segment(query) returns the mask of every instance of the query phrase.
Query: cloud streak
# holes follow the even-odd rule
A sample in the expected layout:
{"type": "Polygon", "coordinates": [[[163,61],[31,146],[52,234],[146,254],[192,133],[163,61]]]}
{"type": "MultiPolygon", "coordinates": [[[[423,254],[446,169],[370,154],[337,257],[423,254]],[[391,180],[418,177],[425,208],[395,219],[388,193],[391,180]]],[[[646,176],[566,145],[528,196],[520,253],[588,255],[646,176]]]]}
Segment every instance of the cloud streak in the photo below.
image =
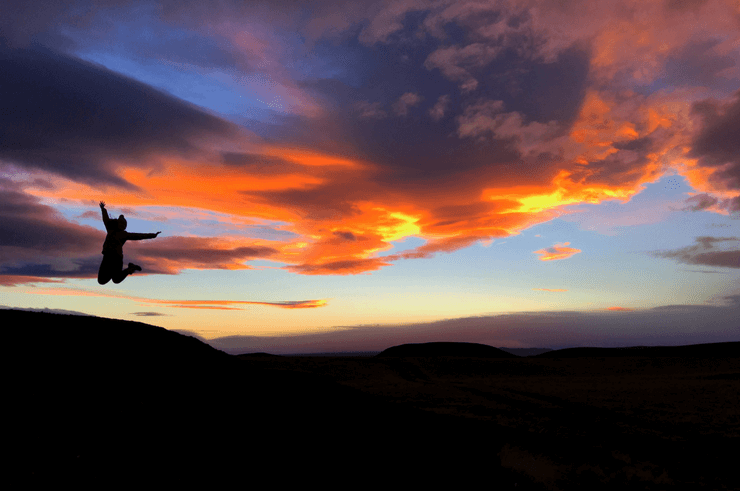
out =
{"type": "Polygon", "coordinates": [[[280,301],[276,302],[238,301],[228,300],[151,300],[138,300],[143,302],[163,305],[168,307],[183,308],[206,309],[242,310],[238,308],[232,308],[232,306],[247,305],[259,305],[289,309],[305,309],[322,307],[327,305],[327,300],[280,301]]]}
{"type": "MultiPolygon", "coordinates": [[[[117,298],[131,300],[141,304],[158,305],[170,308],[182,308],[228,310],[244,310],[240,306],[256,305],[261,306],[275,307],[285,309],[305,309],[325,307],[328,303],[327,299],[288,301],[277,301],[273,302],[263,301],[223,300],[173,300],[155,299],[74,288],[40,288],[27,291],[31,294],[42,295],[83,296],[117,298]]],[[[165,315],[155,312],[140,312],[135,315],[165,315]]]]}
{"type": "Polygon", "coordinates": [[[731,268],[740,268],[740,238],[734,237],[716,237],[703,236],[694,238],[697,244],[671,251],[657,251],[652,254],[658,257],[674,259],[681,263],[686,264],[731,268]],[[718,244],[728,243],[735,246],[734,248],[719,249],[718,244]]]}

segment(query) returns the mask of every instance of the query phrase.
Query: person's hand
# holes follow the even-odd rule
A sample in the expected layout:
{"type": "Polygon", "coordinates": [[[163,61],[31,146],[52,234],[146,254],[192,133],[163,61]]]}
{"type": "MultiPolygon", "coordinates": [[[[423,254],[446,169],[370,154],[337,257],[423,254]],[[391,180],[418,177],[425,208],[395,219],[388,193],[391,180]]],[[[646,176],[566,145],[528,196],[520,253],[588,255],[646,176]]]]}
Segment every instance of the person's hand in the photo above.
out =
{"type": "Polygon", "coordinates": [[[105,208],[105,204],[104,201],[100,201],[100,204],[99,205],[101,209],[105,208]]]}

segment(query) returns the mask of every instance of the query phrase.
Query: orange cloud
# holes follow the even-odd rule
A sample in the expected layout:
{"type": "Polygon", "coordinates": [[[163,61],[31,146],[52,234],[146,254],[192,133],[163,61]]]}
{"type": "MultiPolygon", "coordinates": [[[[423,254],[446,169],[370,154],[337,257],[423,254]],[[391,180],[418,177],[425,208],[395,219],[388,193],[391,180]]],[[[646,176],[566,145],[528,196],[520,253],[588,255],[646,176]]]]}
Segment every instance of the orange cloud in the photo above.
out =
{"type": "MultiPolygon", "coordinates": [[[[439,252],[451,252],[483,240],[506,237],[557,215],[559,206],[585,201],[595,202],[615,196],[628,196],[635,191],[601,185],[585,185],[574,181],[564,169],[547,182],[521,187],[514,178],[508,185],[494,169],[482,172],[479,168],[457,177],[456,182],[402,183],[380,183],[381,169],[376,166],[325,155],[287,151],[280,156],[273,148],[268,156],[290,161],[286,174],[262,173],[257,169],[213,163],[190,166],[181,161],[171,160],[155,174],[148,176],[138,169],[124,168],[122,173],[128,181],[139,183],[145,194],[120,188],[108,190],[105,197],[111,207],[158,205],[208,210],[233,216],[236,224],[249,217],[286,222],[283,229],[298,235],[297,239],[285,242],[219,238],[161,236],[157,240],[134,245],[127,252],[140,261],[146,273],[176,274],[183,269],[245,269],[249,260],[264,259],[286,264],[285,269],[300,274],[355,274],[377,270],[398,260],[430,257],[439,252]],[[391,248],[393,242],[412,236],[425,239],[426,243],[415,250],[384,257],[377,255],[391,248]],[[503,182],[495,188],[487,187],[489,182],[503,182]]],[[[100,194],[87,185],[58,180],[55,189],[33,189],[33,193],[40,197],[88,202],[89,197],[100,194]]],[[[565,248],[560,253],[562,258],[581,251],[565,248]]]]}
{"type": "Polygon", "coordinates": [[[537,254],[541,254],[540,261],[546,261],[566,259],[577,253],[582,252],[582,251],[574,248],[564,247],[570,244],[569,242],[564,242],[566,243],[559,244],[533,252],[537,254]]]}
{"type": "Polygon", "coordinates": [[[168,307],[206,309],[240,310],[228,306],[235,305],[262,305],[290,309],[296,309],[315,308],[322,307],[327,305],[327,300],[282,301],[278,302],[235,301],[227,300],[148,300],[138,300],[147,303],[166,305],[168,307]]]}
{"type": "Polygon", "coordinates": [[[634,311],[634,309],[630,308],[615,306],[614,306],[606,309],[606,310],[613,311],[634,311]]]}

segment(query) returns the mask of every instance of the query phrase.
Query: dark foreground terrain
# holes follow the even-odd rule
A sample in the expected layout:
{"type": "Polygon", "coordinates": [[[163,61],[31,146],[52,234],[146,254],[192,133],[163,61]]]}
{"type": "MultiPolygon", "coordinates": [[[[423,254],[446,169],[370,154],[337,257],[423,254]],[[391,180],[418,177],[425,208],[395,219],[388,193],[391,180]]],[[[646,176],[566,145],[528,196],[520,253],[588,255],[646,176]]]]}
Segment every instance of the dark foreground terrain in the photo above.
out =
{"type": "Polygon", "coordinates": [[[13,455],[7,468],[29,485],[91,484],[103,488],[116,483],[262,486],[317,483],[323,487],[347,487],[365,483],[397,486],[425,484],[486,487],[496,489],[740,489],[735,460],[740,437],[740,342],[669,348],[582,348],[552,351],[525,359],[492,347],[462,343],[438,343],[399,346],[373,357],[281,356],[262,354],[227,355],[193,338],[142,323],[56,314],[0,310],[6,371],[6,446],[13,455]]]}

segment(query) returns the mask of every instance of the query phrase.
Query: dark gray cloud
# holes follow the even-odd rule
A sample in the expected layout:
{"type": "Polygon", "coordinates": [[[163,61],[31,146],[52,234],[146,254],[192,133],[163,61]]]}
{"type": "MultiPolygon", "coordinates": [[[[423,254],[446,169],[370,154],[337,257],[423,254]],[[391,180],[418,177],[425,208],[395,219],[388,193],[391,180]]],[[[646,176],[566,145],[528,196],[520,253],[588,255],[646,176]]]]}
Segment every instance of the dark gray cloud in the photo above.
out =
{"type": "Polygon", "coordinates": [[[89,277],[97,274],[105,232],[101,229],[81,225],[68,221],[52,207],[40,203],[38,198],[27,194],[7,180],[0,183],[0,248],[0,274],[7,275],[49,277],[89,277]]]}
{"type": "Polygon", "coordinates": [[[30,47],[14,49],[0,46],[0,86],[4,90],[0,102],[0,159],[21,166],[49,171],[80,182],[136,187],[117,176],[112,159],[125,161],[134,166],[151,166],[148,156],[165,153],[192,155],[201,150],[191,142],[192,138],[204,135],[232,136],[236,130],[235,126],[149,86],[96,65],[35,45],[30,47]]]}
{"type": "Polygon", "coordinates": [[[652,254],[659,257],[674,259],[681,263],[689,264],[733,268],[740,268],[740,238],[734,237],[713,237],[704,236],[695,238],[697,244],[671,251],[659,251],[652,254]],[[719,249],[717,245],[727,243],[735,247],[731,249],[719,249]]]}
{"type": "MultiPolygon", "coordinates": [[[[643,178],[648,162],[648,150],[638,151],[623,149],[609,155],[604,159],[596,161],[591,161],[583,171],[587,176],[584,182],[595,183],[600,183],[612,186],[627,185],[637,185],[643,178]]],[[[580,174],[574,173],[574,177],[580,174]]]]}
{"type": "Polygon", "coordinates": [[[362,190],[362,183],[346,183],[341,181],[306,189],[291,189],[276,191],[251,191],[242,193],[252,202],[268,204],[273,206],[277,205],[301,215],[301,219],[313,220],[334,219],[338,220],[358,215],[359,211],[353,201],[372,195],[368,189],[362,190]]]}
{"type": "Polygon", "coordinates": [[[0,45],[5,44],[15,47],[21,47],[28,46],[39,33],[57,32],[54,26],[61,21],[70,21],[70,12],[76,4],[80,4],[79,0],[42,0],[31,2],[20,0],[6,0],[3,4],[3,14],[0,18],[0,45]]]}
{"type": "Polygon", "coordinates": [[[155,240],[141,241],[124,252],[131,257],[131,261],[141,265],[146,273],[163,274],[176,274],[183,269],[235,269],[244,268],[243,263],[250,260],[267,258],[277,253],[275,249],[264,246],[245,246],[229,247],[212,238],[200,237],[160,237],[155,240]]]}
{"type": "Polygon", "coordinates": [[[726,207],[728,211],[732,213],[736,212],[740,212],[740,195],[737,196],[728,200],[726,200],[726,207]]]}
{"type": "MultiPolygon", "coordinates": [[[[589,69],[588,51],[579,46],[564,51],[551,63],[536,61],[511,49],[473,73],[481,80],[480,87],[469,93],[460,92],[456,80],[449,80],[444,71],[426,69],[423,62],[437,45],[428,43],[375,44],[372,48],[353,49],[352,54],[364,66],[351,74],[360,81],[338,76],[332,80],[323,79],[302,81],[298,85],[321,101],[331,111],[321,120],[298,117],[282,118],[280,127],[271,123],[251,122],[249,128],[264,137],[287,143],[309,146],[332,152],[351,152],[354,156],[381,165],[385,171],[376,176],[386,186],[431,180],[441,183],[454,180],[461,174],[475,169],[496,176],[496,181],[526,179],[534,185],[548,183],[563,160],[544,157],[535,162],[523,162],[522,153],[504,139],[472,139],[459,137],[457,117],[484,101],[502,100],[505,112],[521,117],[521,125],[554,123],[549,137],[565,136],[577,118],[586,91],[589,69]],[[414,105],[399,115],[398,101],[414,93],[414,105]],[[509,76],[515,65],[516,77],[509,76]],[[444,111],[437,105],[444,100],[444,111]],[[512,88],[514,78],[517,86],[512,88]]],[[[412,31],[418,26],[412,22],[406,29],[412,31]]]]}
{"type": "Polygon", "coordinates": [[[237,51],[227,40],[202,36],[191,32],[178,31],[176,36],[158,36],[155,42],[147,42],[140,40],[133,43],[131,47],[135,54],[147,59],[156,58],[165,62],[181,63],[208,68],[218,68],[231,70],[237,67],[243,72],[251,71],[237,51]]]}
{"type": "Polygon", "coordinates": [[[333,234],[335,236],[342,240],[355,241],[363,239],[362,237],[359,237],[349,231],[334,231],[333,234]]]}
{"type": "Polygon", "coordinates": [[[735,66],[735,59],[729,54],[719,55],[712,50],[720,43],[719,39],[688,42],[685,46],[670,55],[666,61],[664,69],[664,76],[659,80],[673,85],[686,86],[698,86],[731,90],[737,88],[737,81],[718,75],[723,70],[735,66]]]}
{"type": "Polygon", "coordinates": [[[716,206],[722,209],[726,209],[728,212],[733,213],[740,211],[740,194],[736,197],[727,199],[719,199],[705,193],[690,197],[685,200],[686,206],[681,210],[686,211],[701,211],[716,206]]]}
{"type": "MultiPolygon", "coordinates": [[[[98,254],[85,257],[71,257],[60,254],[56,257],[45,256],[40,254],[34,258],[27,257],[17,266],[10,266],[0,265],[0,274],[20,278],[27,278],[21,283],[33,283],[32,277],[41,280],[48,278],[93,278],[97,277],[102,255],[98,254]]],[[[46,251],[50,253],[59,251],[46,251]]]]}
{"type": "Polygon", "coordinates": [[[717,204],[719,200],[707,194],[699,194],[686,199],[685,202],[688,205],[682,210],[691,211],[701,211],[713,206],[717,204]]]}
{"type": "Polygon", "coordinates": [[[618,150],[602,159],[590,161],[587,166],[575,166],[574,179],[581,179],[585,182],[599,183],[614,186],[636,186],[652,173],[651,164],[653,153],[660,150],[673,135],[673,130],[659,127],[651,133],[643,137],[633,140],[621,142],[614,142],[610,145],[618,150]]]}
{"type": "Polygon", "coordinates": [[[698,159],[699,166],[715,168],[715,172],[709,177],[709,182],[721,189],[731,190],[740,192],[740,93],[738,90],[731,101],[724,103],[709,99],[694,103],[692,107],[692,114],[702,122],[701,129],[692,141],[692,147],[689,155],[698,159]]]}
{"type": "Polygon", "coordinates": [[[619,150],[627,150],[640,152],[643,151],[650,151],[654,145],[653,140],[650,136],[646,136],[638,139],[630,140],[623,142],[613,142],[612,145],[615,148],[619,150]]]}
{"type": "Polygon", "coordinates": [[[693,10],[697,9],[706,4],[708,0],[665,0],[664,4],[667,10],[677,10],[681,11],[688,10],[693,10]]]}

